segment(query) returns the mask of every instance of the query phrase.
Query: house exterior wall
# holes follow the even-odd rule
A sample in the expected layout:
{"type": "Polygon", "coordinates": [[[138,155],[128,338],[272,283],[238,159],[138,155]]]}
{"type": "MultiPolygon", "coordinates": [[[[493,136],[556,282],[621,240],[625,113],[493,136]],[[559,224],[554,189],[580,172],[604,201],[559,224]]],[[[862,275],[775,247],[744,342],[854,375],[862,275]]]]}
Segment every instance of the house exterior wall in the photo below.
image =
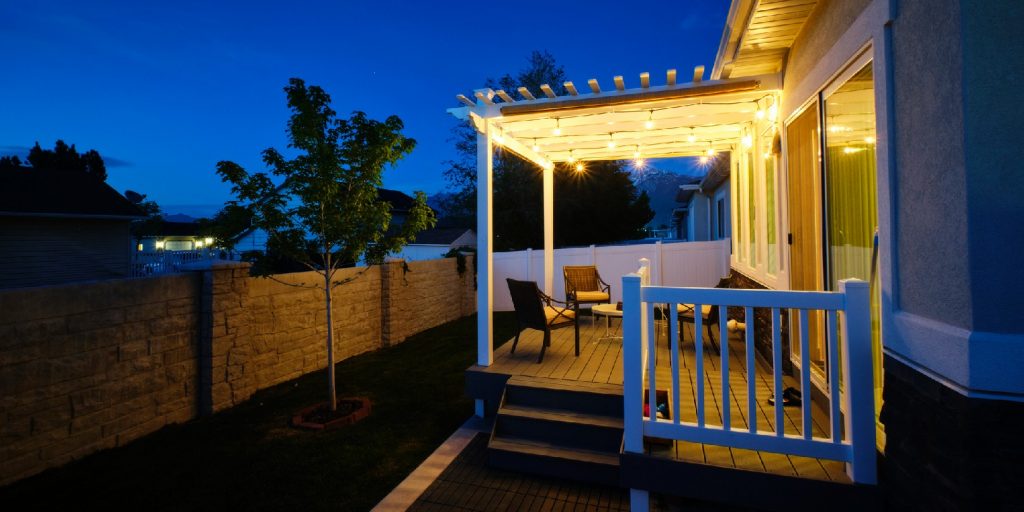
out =
{"type": "Polygon", "coordinates": [[[711,219],[709,218],[708,211],[709,198],[701,193],[695,193],[691,199],[689,206],[690,213],[689,220],[691,227],[689,241],[704,241],[711,240],[710,235],[710,227],[711,219]]]}
{"type": "Polygon", "coordinates": [[[108,220],[73,218],[17,217],[2,216],[0,220],[0,289],[49,285],[84,281],[123,278],[129,276],[132,246],[128,220],[108,220]]]}
{"type": "Polygon", "coordinates": [[[712,222],[710,222],[711,235],[709,239],[714,240],[722,239],[731,237],[731,229],[732,225],[730,217],[731,211],[730,183],[727,179],[713,193],[711,199],[712,222]],[[722,217],[720,218],[718,212],[718,201],[723,201],[722,217]],[[723,236],[718,236],[719,226],[721,223],[723,230],[723,236]]]}
{"type": "MultiPolygon", "coordinates": [[[[234,406],[250,398],[256,391],[326,367],[324,294],[248,275],[248,264],[221,262],[204,271],[148,278],[0,291],[0,451],[0,486],[103,449],[119,446],[171,424],[234,406]]],[[[474,312],[476,306],[472,258],[460,273],[455,258],[409,263],[407,271],[400,261],[367,268],[344,269],[338,278],[356,278],[335,289],[335,356],[337,360],[400,343],[413,334],[474,312]]],[[[316,284],[316,273],[275,275],[278,280],[293,284],[316,284]]]]}

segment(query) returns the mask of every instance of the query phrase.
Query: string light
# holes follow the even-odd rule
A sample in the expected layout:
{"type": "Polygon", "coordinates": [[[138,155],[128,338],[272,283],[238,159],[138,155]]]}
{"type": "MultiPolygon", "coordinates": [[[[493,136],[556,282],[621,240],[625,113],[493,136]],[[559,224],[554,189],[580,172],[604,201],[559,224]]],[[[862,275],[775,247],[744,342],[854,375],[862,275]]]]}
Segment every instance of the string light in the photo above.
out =
{"type": "Polygon", "coordinates": [[[844,154],[852,154],[860,152],[865,150],[865,148],[857,147],[844,147],[843,150],[844,154]]]}
{"type": "Polygon", "coordinates": [[[585,169],[585,168],[582,162],[576,163],[575,170],[578,173],[582,173],[585,169]]]}
{"type": "Polygon", "coordinates": [[[707,164],[709,161],[709,157],[707,156],[700,156],[699,161],[701,165],[707,165],[707,164]]]}
{"type": "Polygon", "coordinates": [[[616,146],[612,133],[609,134],[610,139],[607,145],[608,149],[614,149],[616,146]]]}
{"type": "Polygon", "coordinates": [[[774,102],[773,104],[769,106],[768,113],[768,117],[770,121],[774,121],[777,117],[778,110],[777,106],[774,102]]]}
{"type": "Polygon", "coordinates": [[[766,114],[765,112],[760,106],[759,99],[758,102],[755,102],[755,118],[759,120],[760,120],[764,119],[766,114]]]}
{"type": "Polygon", "coordinates": [[[574,163],[576,160],[573,154],[573,150],[571,148],[570,150],[568,160],[569,163],[574,163]]]}
{"type": "Polygon", "coordinates": [[[557,117],[556,120],[556,126],[551,133],[555,136],[559,136],[563,133],[562,132],[560,128],[560,121],[557,117]]]}
{"type": "Polygon", "coordinates": [[[693,129],[692,126],[690,129],[690,133],[687,138],[687,142],[693,144],[696,140],[696,138],[694,132],[693,134],[693,129]]]}
{"type": "Polygon", "coordinates": [[[539,146],[536,142],[536,140],[535,138],[532,146],[532,150],[535,152],[539,152],[540,151],[540,147],[539,146]]]}
{"type": "Polygon", "coordinates": [[[753,143],[752,138],[750,135],[744,135],[742,138],[742,142],[743,146],[747,148],[751,147],[753,143]]]}
{"type": "Polygon", "coordinates": [[[870,136],[864,138],[864,142],[868,144],[875,144],[876,140],[874,137],[870,136]]]}
{"type": "Polygon", "coordinates": [[[653,128],[654,128],[653,114],[653,110],[652,110],[650,111],[649,112],[649,116],[647,121],[645,122],[644,127],[649,130],[653,128]]]}
{"type": "Polygon", "coordinates": [[[503,145],[504,141],[504,138],[500,135],[495,135],[493,138],[494,143],[498,145],[503,145]]]}
{"type": "Polygon", "coordinates": [[[710,156],[714,156],[716,154],[716,150],[712,147],[709,147],[706,151],[706,155],[710,157],[710,156]]]}

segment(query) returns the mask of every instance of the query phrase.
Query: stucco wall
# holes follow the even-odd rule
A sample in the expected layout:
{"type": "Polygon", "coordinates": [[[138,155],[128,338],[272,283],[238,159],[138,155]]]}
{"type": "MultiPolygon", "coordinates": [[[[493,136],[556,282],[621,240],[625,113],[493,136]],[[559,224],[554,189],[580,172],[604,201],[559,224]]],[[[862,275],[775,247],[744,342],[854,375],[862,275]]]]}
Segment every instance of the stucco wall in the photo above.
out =
{"type": "Polygon", "coordinates": [[[0,288],[26,287],[128,277],[130,271],[131,239],[128,220],[103,220],[72,218],[10,217],[0,216],[0,288]]]}
{"type": "MultiPolygon", "coordinates": [[[[0,291],[0,485],[109,447],[118,446],[165,426],[242,403],[259,390],[326,367],[326,316],[322,291],[294,286],[320,283],[315,272],[280,275],[274,279],[250,277],[246,263],[218,263],[206,271],[150,278],[0,291]]],[[[340,361],[358,354],[399,343],[414,334],[476,311],[473,264],[469,257],[461,274],[455,258],[410,263],[406,269],[401,262],[342,270],[336,280],[353,279],[334,290],[335,360],[340,361]]]]}

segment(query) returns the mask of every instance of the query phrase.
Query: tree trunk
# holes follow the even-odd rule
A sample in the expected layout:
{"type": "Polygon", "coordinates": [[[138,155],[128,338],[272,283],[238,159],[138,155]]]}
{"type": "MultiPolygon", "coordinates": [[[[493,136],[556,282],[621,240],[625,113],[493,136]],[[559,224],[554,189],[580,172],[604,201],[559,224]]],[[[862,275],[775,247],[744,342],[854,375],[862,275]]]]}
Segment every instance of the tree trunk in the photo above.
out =
{"type": "Polygon", "coordinates": [[[329,392],[329,403],[331,411],[337,411],[337,404],[335,380],[335,368],[333,352],[333,332],[332,309],[332,289],[330,277],[328,274],[325,279],[326,318],[327,322],[327,356],[328,364],[327,368],[329,392]]]}

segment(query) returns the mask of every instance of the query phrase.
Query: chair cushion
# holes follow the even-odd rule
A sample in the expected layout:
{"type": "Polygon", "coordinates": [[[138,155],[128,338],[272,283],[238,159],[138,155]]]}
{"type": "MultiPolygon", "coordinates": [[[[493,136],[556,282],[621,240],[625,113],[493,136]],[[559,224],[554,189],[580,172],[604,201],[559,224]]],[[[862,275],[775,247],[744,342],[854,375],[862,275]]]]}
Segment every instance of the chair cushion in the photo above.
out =
{"type": "Polygon", "coordinates": [[[580,302],[604,302],[609,300],[610,298],[608,293],[601,291],[576,291],[576,300],[580,302]]]}
{"type": "Polygon", "coordinates": [[[553,321],[562,322],[572,321],[575,315],[574,311],[570,309],[564,311],[559,308],[551,306],[546,306],[544,310],[547,322],[550,323],[553,321]],[[562,316],[558,316],[560,312],[562,316]]]}

